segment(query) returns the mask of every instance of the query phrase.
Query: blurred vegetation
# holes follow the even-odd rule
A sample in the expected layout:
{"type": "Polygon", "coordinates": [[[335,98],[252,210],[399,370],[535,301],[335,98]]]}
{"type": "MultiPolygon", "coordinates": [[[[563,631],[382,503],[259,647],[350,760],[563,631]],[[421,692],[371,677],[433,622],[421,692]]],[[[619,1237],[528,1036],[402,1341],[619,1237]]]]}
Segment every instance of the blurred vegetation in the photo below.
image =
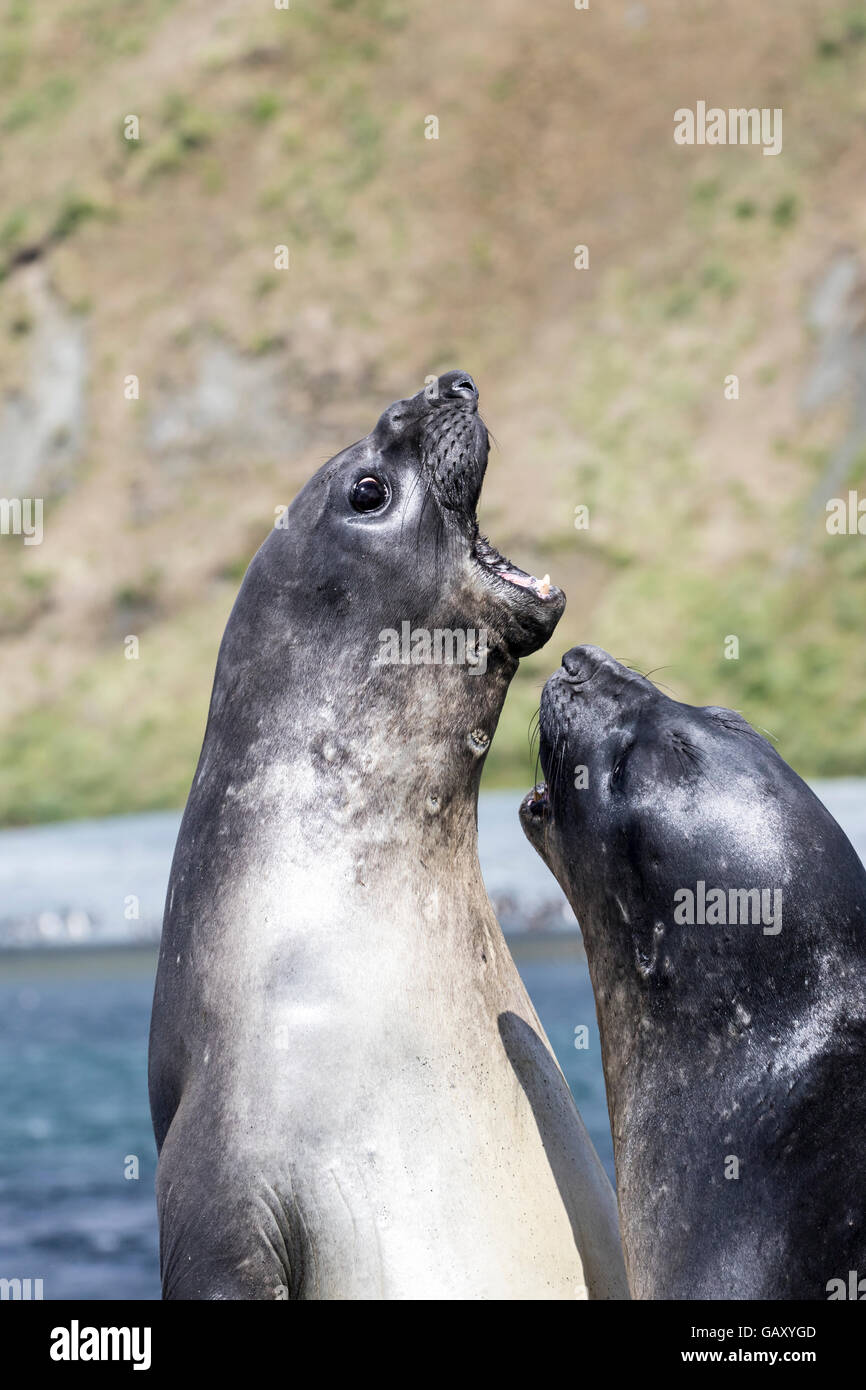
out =
{"type": "Polygon", "coordinates": [[[803,775],[866,775],[866,537],[828,537],[821,498],[866,485],[862,450],[839,484],[834,462],[856,416],[851,387],[807,412],[805,388],[825,346],[808,305],[842,251],[866,247],[866,10],[789,0],[758,9],[748,0],[649,8],[641,26],[625,4],[581,12],[499,4],[410,7],[393,0],[295,0],[285,13],[229,0],[56,0],[50,7],[0,0],[0,128],[5,186],[14,192],[0,220],[0,386],[7,403],[45,370],[45,304],[26,277],[39,272],[72,323],[84,323],[88,356],[81,449],[62,473],[47,450],[45,542],[29,549],[0,538],[0,633],[6,677],[0,689],[0,823],[181,806],[197,760],[220,635],[247,563],[275,515],[322,460],[365,432],[388,401],[416,390],[427,374],[457,366],[473,371],[496,443],[482,500],[482,526],[519,565],[550,575],[568,592],[568,609],[549,647],[521,665],[488,760],[485,785],[527,787],[535,774],[528,733],[544,679],[571,644],[591,640],[657,678],[676,698],[739,708],[803,775]],[[784,108],[784,153],[770,160],[757,149],[681,149],[672,142],[673,111],[695,99],[784,108]],[[574,244],[590,246],[590,270],[573,269],[574,244]],[[123,660],[123,637],[140,636],[140,660],[123,660]],[[276,245],[290,247],[290,272],[273,270],[276,245]],[[440,140],[424,141],[427,114],[439,115],[440,140]],[[123,399],[127,374],[139,375],[140,400],[123,399]],[[234,367],[235,397],[219,366],[219,350],[234,367]],[[128,114],[140,118],[140,139],[123,138],[128,114]],[[740,377],[739,400],[723,395],[729,373],[740,377]],[[575,507],[589,507],[589,529],[574,529],[575,507]],[[724,657],[728,636],[739,638],[739,659],[724,657]]]}

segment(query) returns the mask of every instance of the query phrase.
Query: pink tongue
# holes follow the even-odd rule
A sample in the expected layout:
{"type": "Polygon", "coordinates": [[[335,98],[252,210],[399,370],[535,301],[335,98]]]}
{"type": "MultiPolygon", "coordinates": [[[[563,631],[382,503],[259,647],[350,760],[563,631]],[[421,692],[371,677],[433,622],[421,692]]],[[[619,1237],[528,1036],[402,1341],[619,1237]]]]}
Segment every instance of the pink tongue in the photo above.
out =
{"type": "Polygon", "coordinates": [[[504,572],[504,576],[512,583],[521,587],[532,587],[533,581],[531,576],[522,575],[509,570],[504,572]]]}

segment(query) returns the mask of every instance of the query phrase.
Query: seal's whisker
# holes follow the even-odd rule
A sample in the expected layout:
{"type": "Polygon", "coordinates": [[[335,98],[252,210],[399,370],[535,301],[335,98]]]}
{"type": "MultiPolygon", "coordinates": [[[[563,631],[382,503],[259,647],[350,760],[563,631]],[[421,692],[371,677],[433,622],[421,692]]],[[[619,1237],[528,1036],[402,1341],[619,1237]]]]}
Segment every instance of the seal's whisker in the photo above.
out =
{"type": "MultiPolygon", "coordinates": [[[[655,680],[653,682],[657,687],[666,691],[675,698],[678,693],[674,688],[661,681],[655,680]]],[[[655,672],[667,669],[675,669],[670,665],[653,668],[647,672],[643,673],[646,679],[652,680],[655,672]]]]}
{"type": "MultiPolygon", "coordinates": [[[[428,485],[421,511],[421,519],[423,519],[423,509],[426,504],[427,497],[432,480],[425,478],[425,472],[422,470],[416,474],[406,495],[406,502],[404,508],[403,519],[401,522],[401,538],[406,516],[409,510],[417,489],[424,481],[428,485]]],[[[418,532],[420,528],[420,519],[416,531],[416,542],[418,538],[418,532]]]]}
{"type": "MultiPolygon", "coordinates": [[[[436,529],[434,537],[434,563],[438,586],[442,576],[442,568],[441,545],[444,527],[442,516],[438,508],[434,507],[434,516],[436,523],[436,529]]],[[[431,475],[425,478],[425,489],[416,528],[415,539],[416,549],[420,544],[422,527],[428,505],[433,498],[433,479],[431,475]]],[[[416,482],[422,482],[420,473],[416,482]]]]}
{"type": "Polygon", "coordinates": [[[557,791],[560,777],[568,746],[565,737],[558,731],[550,763],[550,775],[548,780],[549,796],[552,804],[557,791]]]}
{"type": "Polygon", "coordinates": [[[534,765],[534,786],[540,780],[538,775],[540,764],[540,736],[537,730],[530,735],[529,748],[530,758],[534,765]]]}
{"type": "MultiPolygon", "coordinates": [[[[646,679],[652,680],[655,672],[667,669],[673,669],[670,665],[653,668],[649,671],[645,671],[640,667],[628,661],[623,660],[619,663],[628,669],[642,676],[646,679]]],[[[653,682],[657,687],[666,691],[674,697],[676,697],[677,692],[665,683],[655,680],[653,682]]]]}

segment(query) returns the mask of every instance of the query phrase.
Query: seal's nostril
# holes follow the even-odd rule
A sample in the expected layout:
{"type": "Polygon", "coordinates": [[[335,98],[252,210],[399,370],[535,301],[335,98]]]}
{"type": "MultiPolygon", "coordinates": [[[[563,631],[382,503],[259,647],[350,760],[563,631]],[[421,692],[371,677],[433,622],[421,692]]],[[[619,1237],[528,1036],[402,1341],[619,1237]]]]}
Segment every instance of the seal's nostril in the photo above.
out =
{"type": "Polygon", "coordinates": [[[439,394],[441,398],[454,400],[459,399],[476,402],[478,398],[478,391],[473,379],[469,374],[464,372],[454,371],[439,378],[439,394]]]}
{"type": "Polygon", "coordinates": [[[591,645],[580,645],[565,653],[562,659],[562,667],[567,676],[576,684],[584,684],[602,677],[616,682],[630,675],[608,653],[599,647],[591,645]]]}
{"type": "Polygon", "coordinates": [[[563,655],[562,666],[566,673],[576,681],[587,681],[598,667],[598,650],[590,646],[578,646],[563,655]]]}

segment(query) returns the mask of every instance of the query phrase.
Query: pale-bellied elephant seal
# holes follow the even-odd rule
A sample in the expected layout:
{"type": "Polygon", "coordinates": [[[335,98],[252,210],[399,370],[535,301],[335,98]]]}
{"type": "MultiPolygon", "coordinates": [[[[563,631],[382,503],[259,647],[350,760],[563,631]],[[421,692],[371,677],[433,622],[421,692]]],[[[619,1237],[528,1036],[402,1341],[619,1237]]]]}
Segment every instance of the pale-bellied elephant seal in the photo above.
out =
{"type": "Polygon", "coordinates": [[[489,445],[471,377],[454,372],[385,411],[372,433],[325,464],[302,490],[252,561],[222,641],[203,749],[181,827],[170,879],[155,993],[150,1059],[151,1106],[160,1154],[157,1185],[165,1298],[514,1299],[628,1296],[613,1195],[516,971],[483,888],[476,849],[476,803],[481,769],[517,659],[546,641],[565,605],[559,590],[516,569],[479,536],[475,516],[489,445]]]}

